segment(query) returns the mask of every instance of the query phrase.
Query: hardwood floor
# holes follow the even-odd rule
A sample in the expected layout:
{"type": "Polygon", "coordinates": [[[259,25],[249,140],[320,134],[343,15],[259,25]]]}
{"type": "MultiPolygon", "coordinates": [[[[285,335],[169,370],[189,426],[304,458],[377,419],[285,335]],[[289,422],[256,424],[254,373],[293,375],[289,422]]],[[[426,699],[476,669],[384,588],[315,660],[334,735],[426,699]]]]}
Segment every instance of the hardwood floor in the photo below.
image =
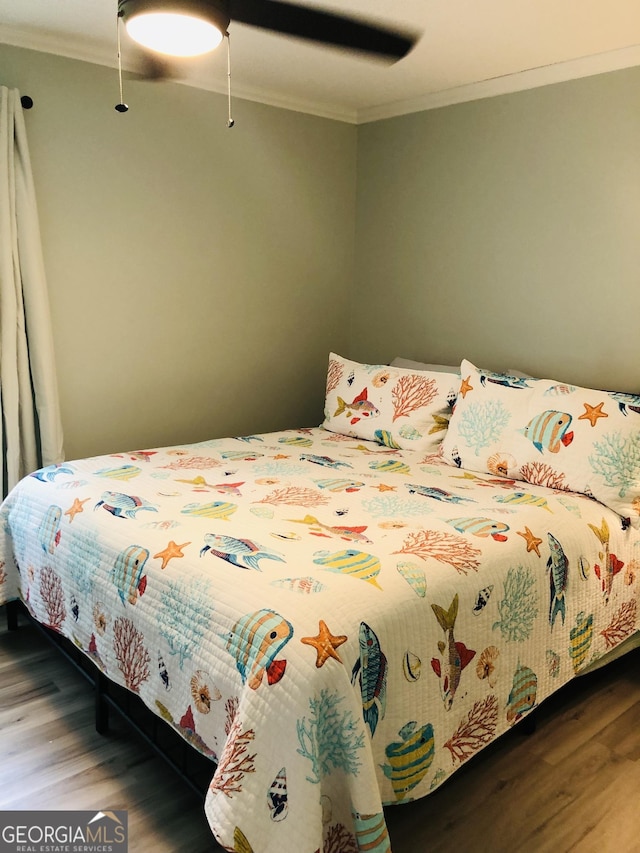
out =
{"type": "MultiPolygon", "coordinates": [[[[539,707],[538,729],[528,737],[515,730],[467,764],[441,788],[425,799],[386,810],[394,853],[552,853],[640,853],[640,653],[638,649],[603,669],[581,678],[539,707]]],[[[93,695],[90,685],[21,617],[18,632],[7,632],[4,612],[0,612],[0,809],[128,809],[131,853],[202,853],[222,850],[211,837],[200,800],[155,756],[118,715],[112,714],[111,732],[105,738],[95,732],[93,695]]]]}

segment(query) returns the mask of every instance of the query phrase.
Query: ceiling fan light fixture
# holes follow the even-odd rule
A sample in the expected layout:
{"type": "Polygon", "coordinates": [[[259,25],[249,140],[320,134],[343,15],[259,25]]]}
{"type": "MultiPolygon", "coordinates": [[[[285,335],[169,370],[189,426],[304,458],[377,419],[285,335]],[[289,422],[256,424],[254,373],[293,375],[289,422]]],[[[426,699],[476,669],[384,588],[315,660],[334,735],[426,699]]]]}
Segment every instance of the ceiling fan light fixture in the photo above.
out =
{"type": "Polygon", "coordinates": [[[199,17],[173,12],[147,12],[132,16],[126,23],[127,32],[140,45],[158,52],[179,57],[197,56],[214,50],[221,42],[224,34],[214,24],[199,17]]]}

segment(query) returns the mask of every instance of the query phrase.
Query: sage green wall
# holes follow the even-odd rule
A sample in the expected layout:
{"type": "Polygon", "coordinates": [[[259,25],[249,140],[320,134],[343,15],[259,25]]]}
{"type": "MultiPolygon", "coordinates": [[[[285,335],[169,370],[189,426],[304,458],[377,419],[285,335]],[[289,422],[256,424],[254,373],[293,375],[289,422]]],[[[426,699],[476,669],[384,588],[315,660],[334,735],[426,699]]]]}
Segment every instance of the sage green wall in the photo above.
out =
{"type": "Polygon", "coordinates": [[[349,293],[353,277],[356,127],[241,100],[234,101],[235,128],[226,129],[226,98],[173,83],[125,82],[126,116],[113,111],[119,94],[115,70],[32,51],[0,45],[0,82],[33,97],[35,106],[26,116],[51,302],[67,458],[319,423],[322,419],[328,351],[347,349],[349,293]]]}
{"type": "Polygon", "coordinates": [[[358,360],[385,361],[397,355],[431,362],[456,363],[464,356],[487,368],[519,368],[530,373],[591,386],[640,392],[640,68],[635,68],[364,125],[358,129],[358,176],[356,272],[352,319],[351,356],[358,360]]]}

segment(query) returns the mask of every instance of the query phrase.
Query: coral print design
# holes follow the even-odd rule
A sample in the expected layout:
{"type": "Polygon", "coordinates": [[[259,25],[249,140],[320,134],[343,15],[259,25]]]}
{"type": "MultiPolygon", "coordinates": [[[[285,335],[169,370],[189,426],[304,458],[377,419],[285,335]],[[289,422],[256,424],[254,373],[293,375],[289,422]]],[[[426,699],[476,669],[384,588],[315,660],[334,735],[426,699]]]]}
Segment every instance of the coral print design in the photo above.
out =
{"type": "Polygon", "coordinates": [[[213,761],[204,812],[222,849],[238,851],[289,850],[304,853],[390,853],[384,807],[426,796],[493,740],[518,725],[550,694],[638,631],[640,532],[626,522],[639,519],[640,402],[638,398],[480,371],[465,362],[461,376],[358,364],[332,355],[327,380],[327,428],[297,429],[105,456],[45,468],[24,479],[0,508],[0,602],[19,596],[38,620],[64,635],[109,678],[134,693],[187,742],[213,761]]]}

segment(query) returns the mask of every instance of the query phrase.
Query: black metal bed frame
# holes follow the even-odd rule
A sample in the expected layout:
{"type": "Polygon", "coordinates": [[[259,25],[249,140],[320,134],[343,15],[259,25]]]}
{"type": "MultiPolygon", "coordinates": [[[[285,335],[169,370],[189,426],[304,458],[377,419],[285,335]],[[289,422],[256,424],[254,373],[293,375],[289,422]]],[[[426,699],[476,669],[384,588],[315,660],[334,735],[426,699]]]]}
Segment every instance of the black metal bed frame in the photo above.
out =
{"type": "Polygon", "coordinates": [[[109,680],[85,654],[66,638],[35,620],[21,601],[16,600],[6,603],[7,624],[9,631],[19,630],[19,616],[23,615],[51,645],[55,647],[93,687],[95,696],[95,729],[101,735],[106,736],[109,732],[109,719],[111,708],[117,712],[156,755],[160,756],[197,797],[202,801],[215,768],[214,762],[200,753],[185,740],[165,721],[149,710],[139,696],[109,680]]]}

